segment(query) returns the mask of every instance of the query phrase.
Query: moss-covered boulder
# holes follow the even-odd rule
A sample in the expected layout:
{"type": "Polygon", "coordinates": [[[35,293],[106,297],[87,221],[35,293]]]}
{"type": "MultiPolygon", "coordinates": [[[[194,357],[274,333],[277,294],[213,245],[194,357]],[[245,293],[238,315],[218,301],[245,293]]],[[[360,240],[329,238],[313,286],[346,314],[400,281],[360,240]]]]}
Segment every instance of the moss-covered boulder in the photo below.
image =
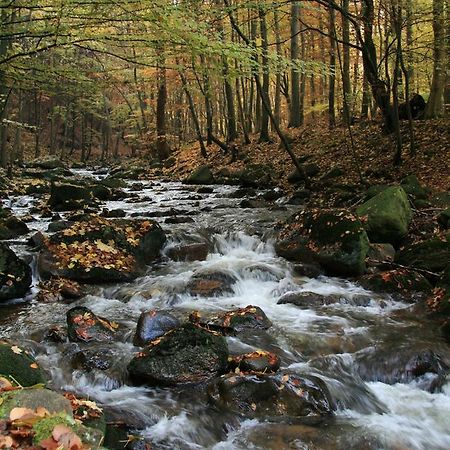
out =
{"type": "Polygon", "coordinates": [[[437,218],[439,223],[441,224],[444,229],[449,229],[450,227],[450,207],[440,212],[437,218]]]}
{"type": "Polygon", "coordinates": [[[97,199],[103,201],[111,200],[113,193],[112,189],[100,183],[96,184],[96,185],[92,186],[90,190],[91,190],[92,196],[97,199]]]}
{"type": "Polygon", "coordinates": [[[431,284],[428,281],[423,275],[417,272],[405,269],[397,269],[366,275],[359,279],[359,283],[365,288],[375,292],[388,293],[402,300],[412,301],[430,293],[432,288],[431,284]]]}
{"type": "Polygon", "coordinates": [[[350,213],[344,210],[324,210],[314,209],[300,212],[287,220],[279,233],[276,245],[277,254],[289,260],[306,264],[315,264],[320,266],[329,274],[343,276],[357,276],[363,274],[366,268],[365,261],[369,246],[369,240],[360,220],[350,213]]]}
{"type": "Polygon", "coordinates": [[[155,341],[134,357],[128,366],[129,374],[133,380],[151,385],[172,385],[197,383],[209,381],[221,374],[226,372],[228,365],[228,348],[224,337],[210,332],[193,324],[189,323],[170,331],[155,341]]]}
{"type": "Polygon", "coordinates": [[[33,411],[40,407],[44,407],[50,414],[63,414],[72,415],[72,407],[70,401],[60,394],[45,388],[38,388],[26,389],[27,388],[3,392],[0,397],[2,399],[0,407],[0,419],[8,419],[12,409],[18,407],[23,408],[27,408],[33,411]]]}
{"type": "Polygon", "coordinates": [[[263,188],[267,188],[273,185],[274,175],[273,167],[263,164],[247,164],[242,172],[240,172],[238,176],[240,185],[246,187],[263,188]]]}
{"type": "Polygon", "coordinates": [[[55,156],[51,156],[47,157],[35,159],[27,164],[29,167],[49,170],[59,168],[63,168],[65,165],[63,161],[57,157],[55,156]]]}
{"type": "Polygon", "coordinates": [[[29,265],[19,258],[16,255],[7,245],[0,243],[0,301],[15,298],[19,298],[24,296],[28,290],[32,282],[31,271],[29,265]]]}
{"type": "Polygon", "coordinates": [[[401,185],[405,192],[409,195],[415,200],[417,199],[424,200],[428,198],[430,191],[429,189],[423,187],[420,183],[416,175],[412,174],[401,180],[401,185]]]}
{"type": "Polygon", "coordinates": [[[441,272],[450,265],[450,243],[439,239],[433,239],[410,245],[409,245],[396,254],[396,262],[402,265],[437,273],[441,272]]]}
{"type": "Polygon", "coordinates": [[[396,245],[407,234],[409,225],[413,216],[408,197],[402,187],[397,186],[393,186],[384,190],[357,208],[357,213],[365,225],[366,230],[371,242],[376,243],[390,243],[396,245]]]}
{"type": "Polygon", "coordinates": [[[47,205],[54,210],[59,211],[64,211],[77,210],[83,208],[91,203],[92,199],[92,194],[90,190],[83,186],[65,183],[52,183],[50,197],[47,205]]]}
{"type": "Polygon", "coordinates": [[[211,170],[209,166],[203,165],[196,169],[185,179],[185,183],[190,184],[214,184],[214,177],[211,170]]]}
{"type": "Polygon", "coordinates": [[[276,418],[282,418],[291,419],[309,417],[322,417],[332,415],[334,408],[333,401],[325,383],[319,378],[309,375],[300,375],[289,373],[281,373],[276,375],[263,375],[231,374],[222,376],[209,386],[208,391],[210,400],[217,406],[246,417],[265,419],[276,418]]]}
{"type": "Polygon", "coordinates": [[[46,381],[45,377],[39,366],[33,357],[25,350],[17,345],[2,341],[0,344],[0,376],[3,376],[9,379],[15,384],[25,387],[47,382],[46,381]]]}
{"type": "Polygon", "coordinates": [[[165,234],[161,227],[155,222],[150,220],[128,220],[114,221],[94,216],[89,216],[89,220],[78,222],[46,239],[44,247],[39,256],[38,263],[38,270],[44,278],[55,276],[91,283],[129,281],[143,273],[146,264],[152,263],[158,256],[166,240],[165,234]]]}

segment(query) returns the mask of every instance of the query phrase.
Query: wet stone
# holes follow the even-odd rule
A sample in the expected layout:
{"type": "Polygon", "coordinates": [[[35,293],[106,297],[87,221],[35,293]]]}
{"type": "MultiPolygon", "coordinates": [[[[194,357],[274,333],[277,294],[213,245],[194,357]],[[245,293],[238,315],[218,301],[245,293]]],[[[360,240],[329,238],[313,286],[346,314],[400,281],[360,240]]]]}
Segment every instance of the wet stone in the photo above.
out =
{"type": "Polygon", "coordinates": [[[210,332],[193,324],[189,323],[167,333],[153,342],[140,353],[133,358],[128,366],[128,370],[132,380],[150,385],[161,386],[185,384],[195,384],[209,381],[227,370],[228,364],[228,350],[225,338],[215,333],[210,332]]]}
{"type": "Polygon", "coordinates": [[[169,258],[176,261],[201,261],[205,260],[208,254],[208,245],[204,243],[192,243],[194,244],[179,245],[169,248],[166,253],[169,258]]]}
{"type": "Polygon", "coordinates": [[[233,292],[232,286],[238,280],[231,274],[223,271],[205,270],[199,270],[198,272],[194,273],[187,285],[187,289],[192,295],[203,296],[216,296],[233,292]]]}
{"type": "Polygon", "coordinates": [[[118,326],[117,324],[99,316],[95,315],[92,311],[85,307],[78,306],[71,309],[67,312],[67,316],[68,336],[70,341],[75,342],[107,342],[113,340],[118,326]]]}
{"type": "Polygon", "coordinates": [[[280,368],[280,358],[274,353],[262,351],[256,351],[249,353],[230,357],[229,360],[230,370],[236,372],[236,368],[240,372],[267,373],[274,373],[280,368]]]}
{"type": "Polygon", "coordinates": [[[209,399],[217,406],[246,417],[268,419],[276,417],[290,419],[310,417],[325,417],[331,415],[334,409],[333,402],[325,383],[319,378],[308,375],[300,375],[288,373],[283,373],[275,375],[264,375],[230,374],[222,376],[209,386],[208,391],[209,399]]]}
{"type": "Polygon", "coordinates": [[[133,340],[133,344],[136,346],[144,346],[154,340],[162,336],[169,331],[180,326],[179,320],[171,314],[154,310],[142,312],[139,318],[136,331],[133,340]]]}
{"type": "Polygon", "coordinates": [[[346,297],[342,295],[337,294],[323,295],[311,292],[298,292],[296,293],[288,293],[284,295],[278,300],[277,304],[292,304],[299,307],[306,308],[336,304],[344,304],[356,306],[369,306],[372,298],[369,296],[358,295],[350,297],[346,297]]]}

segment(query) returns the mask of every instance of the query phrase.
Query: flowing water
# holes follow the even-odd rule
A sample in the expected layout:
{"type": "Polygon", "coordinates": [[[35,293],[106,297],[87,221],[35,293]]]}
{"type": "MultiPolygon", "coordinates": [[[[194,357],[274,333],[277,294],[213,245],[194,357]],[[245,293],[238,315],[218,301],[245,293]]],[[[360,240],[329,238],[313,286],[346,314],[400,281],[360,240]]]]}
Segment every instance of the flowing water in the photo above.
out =
{"type": "MultiPolygon", "coordinates": [[[[1,337],[9,338],[31,350],[50,376],[52,388],[72,391],[95,400],[105,408],[109,417],[124,419],[161,449],[421,449],[450,449],[450,384],[448,380],[433,390],[436,374],[427,373],[416,379],[398,383],[390,377],[410,353],[432,350],[448,363],[450,352],[432,324],[420,318],[411,306],[367,291],[347,280],[325,277],[310,279],[296,275],[291,264],[275,254],[273,244],[274,224],[293,212],[281,200],[271,208],[244,209],[239,207],[240,200],[232,197],[237,188],[217,186],[211,194],[198,194],[195,188],[172,182],[145,182],[136,192],[137,198],[104,204],[108,209],[123,208],[129,217],[184,216],[189,222],[177,224],[161,224],[170,237],[166,249],[181,242],[207,242],[210,251],[206,261],[174,262],[166,258],[148,270],[147,275],[127,284],[91,287],[90,294],[75,303],[40,304],[33,299],[38,289],[34,287],[26,303],[3,305],[0,310],[1,337]],[[197,310],[206,315],[255,304],[262,308],[274,325],[268,331],[226,337],[230,351],[236,354],[258,349],[271,351],[281,356],[282,368],[302,374],[313,374],[325,381],[337,405],[336,415],[318,424],[247,419],[217,411],[208,403],[202,390],[159,389],[133,386],[127,378],[126,365],[138,349],[130,343],[141,311],[152,309],[169,311],[185,321],[190,311],[197,310]],[[89,372],[72,368],[72,358],[84,345],[73,343],[51,343],[44,339],[46,331],[53,325],[65,326],[65,312],[76,305],[87,306],[97,314],[119,323],[122,330],[119,341],[97,347],[100,351],[110,356],[113,365],[106,371],[94,370],[89,372]],[[184,288],[191,275],[199,268],[227,270],[237,278],[232,292],[219,297],[199,298],[187,294],[184,288]],[[326,295],[337,294],[336,303],[307,309],[277,302],[284,293],[304,291],[326,295]],[[372,375],[364,381],[356,368],[363,364],[372,375]],[[364,297],[367,301],[361,306],[351,299],[364,297]]],[[[31,197],[15,197],[5,202],[18,215],[26,214],[38,200],[31,197]]],[[[29,226],[46,231],[49,219],[36,218],[29,226]]],[[[12,246],[26,256],[27,250],[23,242],[15,241],[12,246]]],[[[77,171],[85,178],[93,175],[88,171],[77,171]]],[[[130,181],[128,191],[134,190],[130,181]]]]}

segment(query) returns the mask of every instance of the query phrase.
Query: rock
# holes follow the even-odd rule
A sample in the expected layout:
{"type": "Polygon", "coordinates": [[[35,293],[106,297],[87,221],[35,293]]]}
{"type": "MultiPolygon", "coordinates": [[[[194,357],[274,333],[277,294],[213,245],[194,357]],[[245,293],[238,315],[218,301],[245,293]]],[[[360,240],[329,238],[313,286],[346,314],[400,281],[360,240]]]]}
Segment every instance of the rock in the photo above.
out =
{"type": "Polygon", "coordinates": [[[11,215],[5,218],[0,219],[0,240],[14,239],[20,236],[27,235],[30,231],[26,223],[14,216],[11,215]]]}
{"type": "Polygon", "coordinates": [[[118,178],[113,178],[109,176],[100,181],[99,184],[100,184],[107,187],[111,189],[116,189],[123,188],[127,187],[127,183],[123,180],[118,178]]]}
{"type": "Polygon", "coordinates": [[[410,245],[398,252],[396,256],[396,262],[402,265],[418,269],[420,269],[436,273],[440,272],[450,265],[450,243],[448,242],[437,239],[433,239],[410,245]]]}
{"type": "Polygon", "coordinates": [[[365,260],[369,247],[369,241],[361,223],[356,217],[344,210],[323,210],[313,209],[304,211],[292,216],[287,220],[278,236],[276,244],[276,251],[278,255],[292,261],[307,264],[320,265],[329,275],[353,276],[362,275],[365,271],[365,260]]]}
{"type": "Polygon", "coordinates": [[[74,224],[74,222],[73,221],[63,220],[58,220],[54,222],[52,222],[48,225],[47,232],[52,233],[56,232],[61,231],[68,228],[74,224]]]}
{"type": "Polygon", "coordinates": [[[423,389],[433,392],[444,384],[449,368],[440,356],[433,351],[428,349],[419,350],[407,344],[404,346],[381,349],[376,347],[371,351],[358,353],[355,363],[356,371],[364,381],[379,381],[388,384],[417,382],[423,389]]]}
{"type": "MultiPolygon", "coordinates": [[[[319,173],[320,173],[320,168],[317,164],[311,163],[310,164],[306,164],[302,165],[304,171],[307,177],[313,177],[319,173]]],[[[302,173],[301,173],[296,169],[290,173],[288,177],[288,182],[292,184],[298,183],[299,182],[304,181],[304,177],[302,173]]]]}
{"type": "Polygon", "coordinates": [[[75,300],[81,298],[84,294],[82,287],[77,282],[61,278],[53,278],[47,281],[40,282],[39,285],[40,290],[37,297],[38,301],[49,303],[50,302],[55,302],[65,300],[75,300]]]}
{"type": "Polygon", "coordinates": [[[203,186],[199,188],[195,191],[199,194],[210,194],[214,192],[214,188],[209,186],[203,186]]]}
{"type": "Polygon", "coordinates": [[[126,212],[122,209],[107,210],[105,207],[102,212],[102,216],[110,218],[122,218],[126,216],[126,212]]]}
{"type": "Polygon", "coordinates": [[[38,408],[43,407],[51,414],[66,414],[72,417],[72,409],[70,401],[60,394],[57,393],[48,389],[19,389],[0,394],[2,401],[0,407],[0,419],[9,419],[10,411],[14,408],[27,408],[34,411],[38,408]]]}
{"type": "Polygon", "coordinates": [[[21,298],[26,294],[32,282],[31,271],[30,266],[16,256],[16,255],[6,244],[0,243],[0,301],[15,298],[21,298]]]}
{"type": "Polygon", "coordinates": [[[229,198],[238,198],[251,197],[255,197],[256,195],[256,191],[254,188],[250,188],[246,187],[248,188],[240,188],[233,192],[228,195],[229,198]]]}
{"type": "Polygon", "coordinates": [[[450,208],[446,208],[446,209],[439,213],[438,217],[438,221],[442,226],[444,229],[448,230],[450,227],[450,208]]]}
{"type": "Polygon", "coordinates": [[[234,374],[224,375],[208,387],[208,394],[211,401],[220,408],[224,408],[242,416],[266,419],[277,417],[282,417],[290,419],[308,417],[322,417],[332,415],[334,407],[332,399],[324,382],[315,376],[285,373],[276,375],[256,375],[234,374]]]}
{"type": "Polygon", "coordinates": [[[154,310],[150,310],[141,313],[137,324],[137,328],[133,340],[133,344],[136,346],[144,346],[163,335],[167,332],[180,326],[179,320],[171,314],[154,310]]]}
{"type": "Polygon", "coordinates": [[[373,185],[369,187],[365,193],[364,199],[367,201],[389,188],[390,186],[386,184],[376,184],[378,185],[373,185]]]}
{"type": "Polygon", "coordinates": [[[416,175],[413,174],[408,176],[401,180],[401,186],[406,193],[411,196],[415,199],[419,199],[424,200],[428,198],[429,191],[421,186],[418,179],[417,179],[416,175]]]}
{"type": "Polygon", "coordinates": [[[358,295],[350,297],[346,297],[338,294],[324,295],[311,292],[299,292],[295,293],[288,293],[284,295],[278,300],[277,304],[293,304],[296,306],[303,308],[311,308],[339,303],[340,304],[345,304],[355,306],[369,306],[371,301],[371,297],[358,295]]]}
{"type": "Polygon", "coordinates": [[[343,169],[337,166],[335,166],[332,168],[320,178],[323,180],[326,180],[333,179],[341,177],[344,173],[343,169]]]}
{"type": "Polygon", "coordinates": [[[171,224],[190,223],[191,223],[195,222],[193,218],[191,217],[183,217],[177,216],[179,217],[169,217],[164,220],[164,223],[171,224]]]}
{"type": "Polygon", "coordinates": [[[269,187],[273,184],[273,176],[274,171],[272,166],[261,164],[247,164],[244,169],[239,175],[239,182],[243,187],[247,187],[267,189],[269,187]]]}
{"type": "Polygon", "coordinates": [[[362,205],[357,209],[357,213],[365,225],[369,238],[372,243],[389,243],[396,245],[407,234],[409,225],[413,216],[407,195],[401,187],[397,186],[393,186],[386,189],[362,205]]]}
{"type": "Polygon", "coordinates": [[[46,383],[46,378],[34,358],[25,350],[14,344],[10,344],[0,340],[0,374],[8,379],[15,384],[19,382],[19,385],[24,387],[33,386],[37,384],[42,384],[46,383]]]}
{"type": "Polygon", "coordinates": [[[208,254],[208,245],[204,243],[192,243],[194,244],[179,245],[169,248],[166,252],[167,256],[171,259],[177,261],[201,261],[205,260],[208,254]]]}
{"type": "Polygon", "coordinates": [[[288,200],[288,204],[296,205],[300,205],[304,203],[309,199],[311,195],[311,191],[307,189],[297,189],[288,200]]]}
{"type": "Polygon", "coordinates": [[[92,195],[90,190],[82,186],[72,184],[54,183],[51,188],[51,194],[48,203],[49,207],[57,211],[65,211],[81,209],[90,204],[92,200],[92,195]]]}
{"type": "Polygon", "coordinates": [[[444,192],[439,192],[433,195],[430,200],[432,205],[439,208],[449,208],[450,206],[450,191],[442,191],[444,192]]]}
{"type": "Polygon", "coordinates": [[[91,188],[91,192],[93,197],[97,199],[102,201],[106,201],[111,199],[113,195],[113,193],[112,189],[100,183],[91,188]]]}
{"type": "Polygon", "coordinates": [[[112,365],[112,361],[114,357],[113,353],[104,349],[98,350],[92,350],[86,349],[76,353],[73,357],[71,362],[73,369],[79,369],[84,371],[101,370],[101,371],[108,370],[112,365]]]}
{"type": "Polygon", "coordinates": [[[230,357],[229,361],[230,370],[236,373],[238,368],[238,372],[267,373],[274,373],[280,368],[280,358],[274,353],[262,351],[256,351],[251,353],[230,357]]]}
{"type": "Polygon", "coordinates": [[[296,264],[292,267],[295,274],[303,277],[313,278],[316,278],[323,274],[323,271],[317,266],[313,264],[296,264]]]}
{"type": "Polygon", "coordinates": [[[214,177],[209,166],[206,165],[202,165],[191,173],[184,181],[187,184],[214,184],[214,177]]]}
{"type": "Polygon", "coordinates": [[[239,206],[242,208],[262,208],[267,207],[267,202],[263,200],[259,199],[244,199],[240,202],[239,206]]]}
{"type": "Polygon", "coordinates": [[[369,265],[375,267],[379,266],[387,262],[393,262],[395,257],[395,251],[394,247],[390,244],[384,243],[380,243],[376,244],[370,244],[369,249],[367,256],[369,265]]]}
{"type": "Polygon", "coordinates": [[[233,332],[239,332],[251,329],[268,329],[273,325],[262,309],[257,306],[249,305],[249,306],[226,312],[210,318],[204,322],[207,327],[211,327],[214,329],[233,332]]]}
{"type": "Polygon", "coordinates": [[[108,342],[114,339],[118,326],[117,324],[106,319],[95,315],[92,311],[85,307],[78,306],[71,309],[67,312],[68,337],[71,342],[108,342]]]}
{"type": "Polygon", "coordinates": [[[128,367],[131,378],[137,381],[142,381],[150,385],[168,385],[187,384],[205,382],[210,380],[225,372],[227,368],[228,348],[224,337],[209,332],[192,324],[188,323],[167,333],[132,359],[128,367]]]}
{"type": "Polygon", "coordinates": [[[25,193],[29,195],[38,194],[45,194],[50,192],[50,183],[44,180],[38,179],[34,179],[36,180],[31,180],[25,187],[25,193]]]}
{"type": "Polygon", "coordinates": [[[74,223],[71,227],[56,233],[46,240],[44,248],[39,254],[38,263],[39,272],[44,277],[62,277],[78,281],[93,283],[128,281],[133,279],[143,272],[145,264],[150,264],[158,257],[166,239],[165,233],[156,222],[149,220],[134,220],[112,221],[94,216],[87,216],[86,221],[74,223]]]}
{"type": "Polygon", "coordinates": [[[233,274],[222,271],[217,271],[208,269],[196,271],[191,278],[186,288],[191,295],[204,296],[215,296],[233,292],[232,286],[237,281],[233,274]]]}
{"type": "Polygon", "coordinates": [[[54,156],[52,156],[44,158],[34,160],[27,164],[30,167],[44,169],[49,170],[59,168],[63,168],[64,164],[58,157],[54,156]]]}
{"type": "Polygon", "coordinates": [[[408,269],[397,269],[366,275],[359,279],[359,283],[365,288],[377,292],[388,293],[400,298],[400,299],[412,301],[431,291],[431,285],[424,276],[417,272],[406,270],[408,269]]]}
{"type": "Polygon", "coordinates": [[[285,192],[278,188],[276,188],[267,191],[263,193],[262,197],[264,200],[272,202],[277,200],[285,195],[285,192]]]}

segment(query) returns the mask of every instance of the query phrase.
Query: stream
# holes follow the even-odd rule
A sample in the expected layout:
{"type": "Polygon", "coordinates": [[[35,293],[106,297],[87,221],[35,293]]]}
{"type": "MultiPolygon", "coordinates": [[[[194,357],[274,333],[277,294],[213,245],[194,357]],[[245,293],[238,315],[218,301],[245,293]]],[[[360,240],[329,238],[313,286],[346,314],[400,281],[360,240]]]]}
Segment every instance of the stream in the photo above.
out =
{"type": "MultiPolygon", "coordinates": [[[[165,251],[180,243],[207,242],[209,251],[206,261],[176,262],[166,257],[148,269],[146,275],[132,282],[115,285],[89,287],[89,295],[71,303],[39,303],[34,298],[37,292],[38,277],[34,269],[34,286],[25,301],[0,304],[1,337],[19,343],[31,351],[50,377],[52,389],[70,391],[97,401],[114,420],[123,419],[134,427],[140,435],[148,437],[157,449],[211,449],[218,450],[247,449],[393,449],[450,449],[450,379],[438,382],[436,373],[427,372],[418,377],[399,379],[398,371],[414,354],[432,352],[448,365],[450,361],[450,349],[431,323],[417,314],[411,305],[369,292],[349,280],[327,277],[309,278],[297,275],[292,264],[276,255],[274,249],[274,225],[297,209],[281,198],[271,208],[241,208],[242,198],[235,198],[236,186],[215,186],[212,193],[197,193],[198,187],[169,181],[144,182],[138,187],[130,180],[125,191],[137,193],[138,198],[107,202],[102,207],[125,210],[127,217],[155,217],[167,233],[168,241],[165,251]],[[204,390],[136,387],[128,379],[126,366],[138,349],[131,344],[140,312],[152,309],[169,311],[184,321],[194,309],[206,316],[248,305],[260,306],[274,325],[268,330],[226,337],[230,353],[236,354],[259,350],[274,352],[281,358],[281,367],[292,372],[315,375],[325,382],[336,404],[335,415],[318,423],[248,419],[218,411],[208,404],[204,390]],[[110,369],[86,371],[73,367],[72,358],[86,343],[52,343],[44,338],[48,329],[55,325],[66,327],[66,311],[77,305],[86,306],[95,313],[118,323],[123,330],[120,340],[99,346],[100,351],[107,352],[112,362],[110,369]],[[200,268],[226,270],[237,279],[232,292],[216,297],[197,298],[183,290],[194,271],[200,268]],[[307,309],[290,304],[276,304],[281,296],[290,292],[311,292],[323,295],[336,295],[336,302],[307,309]],[[164,223],[165,218],[174,216],[187,218],[185,223],[164,223]]],[[[30,196],[17,196],[3,202],[18,216],[27,215],[40,199],[30,196]]],[[[36,260],[25,245],[24,241],[11,242],[12,249],[30,258],[33,268],[36,260]]],[[[33,213],[36,220],[28,224],[31,229],[45,231],[50,220],[33,213]]],[[[91,171],[76,170],[77,176],[94,177],[91,171]]]]}

